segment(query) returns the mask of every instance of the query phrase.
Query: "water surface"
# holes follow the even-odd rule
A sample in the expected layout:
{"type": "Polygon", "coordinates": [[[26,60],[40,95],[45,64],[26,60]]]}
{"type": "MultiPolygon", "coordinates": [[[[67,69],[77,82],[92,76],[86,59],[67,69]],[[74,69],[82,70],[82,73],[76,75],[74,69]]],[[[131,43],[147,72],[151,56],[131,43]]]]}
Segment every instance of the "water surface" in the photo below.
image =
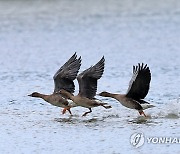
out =
{"type": "MultiPolygon", "coordinates": [[[[178,102],[180,84],[180,45],[179,41],[180,31],[180,2],[177,0],[158,0],[146,1],[140,0],[136,2],[132,0],[113,1],[74,1],[70,0],[66,1],[29,1],[18,0],[14,1],[0,1],[0,43],[1,49],[0,62],[1,66],[0,73],[1,97],[0,110],[0,119],[1,123],[0,132],[0,153],[128,153],[153,153],[157,152],[162,153],[180,153],[179,144],[151,144],[145,143],[141,148],[134,148],[130,143],[130,136],[136,132],[142,132],[146,137],[151,136],[158,137],[162,136],[167,137],[180,137],[179,121],[180,115],[180,102],[178,102]],[[101,99],[110,104],[114,108],[107,110],[99,107],[94,109],[92,113],[86,117],[80,117],[87,109],[79,107],[72,109],[74,116],[64,115],[61,114],[61,109],[50,105],[42,100],[28,97],[27,95],[34,91],[38,91],[47,94],[52,93],[54,87],[52,78],[57,69],[75,52],[82,57],[82,64],[80,72],[94,64],[104,55],[106,59],[105,73],[98,83],[98,93],[105,90],[113,92],[125,93],[132,75],[132,66],[140,62],[147,63],[151,70],[152,76],[151,87],[146,99],[157,107],[144,111],[149,116],[147,119],[140,117],[137,111],[126,109],[113,99],[101,99]]],[[[78,86],[76,86],[76,93],[78,93],[78,86]]]]}

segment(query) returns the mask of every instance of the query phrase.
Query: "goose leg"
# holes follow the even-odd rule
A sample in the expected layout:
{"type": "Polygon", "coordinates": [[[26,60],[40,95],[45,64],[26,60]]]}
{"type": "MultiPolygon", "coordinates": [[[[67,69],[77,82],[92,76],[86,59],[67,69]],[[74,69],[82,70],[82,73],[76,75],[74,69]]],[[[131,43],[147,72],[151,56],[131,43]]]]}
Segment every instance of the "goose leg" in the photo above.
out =
{"type": "Polygon", "coordinates": [[[70,107],[66,107],[68,108],[64,108],[62,112],[62,114],[65,114],[66,112],[67,109],[72,116],[71,110],[70,112],[70,107]]]}
{"type": "Polygon", "coordinates": [[[70,108],[66,109],[68,110],[71,115],[72,115],[70,108]]]}
{"type": "Polygon", "coordinates": [[[139,111],[139,112],[140,115],[144,115],[144,117],[148,117],[146,115],[143,111],[139,111]]]}
{"type": "Polygon", "coordinates": [[[91,108],[89,108],[89,111],[84,113],[82,116],[86,116],[87,114],[92,112],[91,108]]]}
{"type": "Polygon", "coordinates": [[[109,105],[108,106],[102,105],[105,109],[113,108],[109,105]]]}

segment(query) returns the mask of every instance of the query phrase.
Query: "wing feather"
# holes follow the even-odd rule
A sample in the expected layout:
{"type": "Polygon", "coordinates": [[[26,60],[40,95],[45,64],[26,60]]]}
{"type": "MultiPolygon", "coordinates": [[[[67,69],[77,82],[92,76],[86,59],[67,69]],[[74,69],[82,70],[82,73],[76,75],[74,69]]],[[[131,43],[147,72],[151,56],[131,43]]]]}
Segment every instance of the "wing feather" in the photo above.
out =
{"type": "Polygon", "coordinates": [[[126,96],[132,98],[136,100],[143,99],[145,98],[149,90],[151,78],[151,75],[149,67],[148,67],[146,63],[145,66],[142,62],[142,64],[138,63],[138,66],[133,66],[133,75],[131,80],[130,81],[128,90],[126,96]]]}
{"type": "Polygon", "coordinates": [[[76,52],[59,70],[55,73],[54,78],[53,76],[55,86],[54,91],[54,92],[58,92],[59,90],[63,89],[71,93],[73,93],[75,89],[75,86],[73,81],[76,77],[81,65],[81,58],[80,56],[77,60],[77,57],[76,52]]]}
{"type": "Polygon", "coordinates": [[[97,88],[97,80],[101,78],[103,74],[104,70],[105,61],[104,56],[102,58],[96,65],[92,66],[84,71],[78,75],[77,80],[78,78],[79,88],[79,95],[85,97],[90,98],[88,99],[93,99],[96,94],[97,88]]]}

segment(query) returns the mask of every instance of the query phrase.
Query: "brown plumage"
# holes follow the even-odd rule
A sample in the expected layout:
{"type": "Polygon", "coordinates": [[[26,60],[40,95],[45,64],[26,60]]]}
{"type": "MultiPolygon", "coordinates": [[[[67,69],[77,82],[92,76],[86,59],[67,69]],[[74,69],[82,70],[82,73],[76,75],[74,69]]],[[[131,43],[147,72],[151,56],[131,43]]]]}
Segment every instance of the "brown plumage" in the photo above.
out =
{"type": "Polygon", "coordinates": [[[63,114],[68,110],[71,115],[71,113],[70,108],[76,106],[76,104],[71,101],[66,99],[67,98],[62,97],[62,95],[58,93],[61,89],[65,89],[67,91],[72,94],[74,92],[75,88],[73,80],[75,79],[80,68],[81,64],[81,57],[77,58],[76,52],[59,70],[55,73],[54,78],[53,76],[55,87],[54,85],[54,90],[53,94],[47,95],[41,94],[37,92],[35,92],[27,96],[36,97],[38,97],[43,99],[47,102],[53,105],[64,108],[63,113],[63,114]]]}
{"type": "Polygon", "coordinates": [[[146,96],[149,90],[151,78],[151,75],[149,67],[148,68],[147,63],[145,66],[142,62],[142,64],[138,64],[138,66],[133,66],[133,75],[131,80],[130,81],[128,90],[126,94],[114,94],[107,92],[103,92],[99,94],[100,96],[109,97],[113,98],[117,100],[124,106],[129,108],[138,110],[141,116],[142,113],[145,117],[146,116],[143,111],[143,110],[147,108],[154,107],[154,106],[143,100],[146,96]]]}
{"type": "Polygon", "coordinates": [[[103,56],[102,59],[95,65],[87,69],[78,75],[77,80],[78,78],[79,88],[79,94],[76,96],[74,96],[65,90],[60,90],[60,93],[64,96],[65,96],[69,99],[70,99],[74,102],[79,106],[81,106],[89,109],[89,112],[86,112],[82,115],[85,116],[89,113],[92,112],[91,108],[93,107],[102,106],[107,109],[107,108],[111,108],[111,106],[106,106],[107,103],[104,103],[94,98],[95,94],[96,96],[97,86],[97,80],[101,78],[104,71],[104,64],[105,60],[103,56]]]}

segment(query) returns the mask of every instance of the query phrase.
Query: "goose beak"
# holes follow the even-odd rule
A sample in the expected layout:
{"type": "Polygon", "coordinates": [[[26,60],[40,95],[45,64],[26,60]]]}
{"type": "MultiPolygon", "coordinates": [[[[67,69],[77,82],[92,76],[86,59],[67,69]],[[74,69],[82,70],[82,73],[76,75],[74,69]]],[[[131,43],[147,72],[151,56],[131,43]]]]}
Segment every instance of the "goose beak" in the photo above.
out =
{"type": "Polygon", "coordinates": [[[27,95],[30,96],[32,97],[32,94],[27,95]]]}

